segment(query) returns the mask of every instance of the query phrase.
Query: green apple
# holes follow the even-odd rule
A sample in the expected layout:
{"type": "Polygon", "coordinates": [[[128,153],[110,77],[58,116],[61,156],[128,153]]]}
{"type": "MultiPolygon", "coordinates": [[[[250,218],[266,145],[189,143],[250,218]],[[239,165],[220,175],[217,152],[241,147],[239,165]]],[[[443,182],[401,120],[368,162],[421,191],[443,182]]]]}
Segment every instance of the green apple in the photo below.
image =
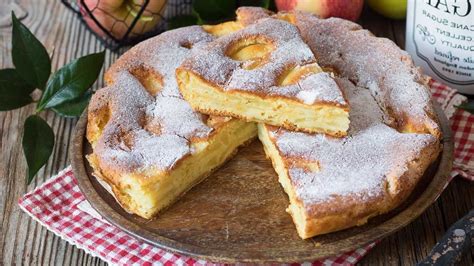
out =
{"type": "Polygon", "coordinates": [[[394,19],[403,19],[406,17],[407,5],[407,0],[367,0],[368,5],[375,11],[380,14],[386,17],[394,19]]]}

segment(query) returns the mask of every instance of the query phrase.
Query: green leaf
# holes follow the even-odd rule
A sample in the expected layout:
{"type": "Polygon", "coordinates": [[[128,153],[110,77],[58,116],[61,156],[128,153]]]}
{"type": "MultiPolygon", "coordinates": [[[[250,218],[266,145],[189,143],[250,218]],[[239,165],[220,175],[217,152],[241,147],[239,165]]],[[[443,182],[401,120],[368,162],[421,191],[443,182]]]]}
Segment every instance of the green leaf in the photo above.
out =
{"type": "Polygon", "coordinates": [[[24,154],[25,155],[28,167],[27,183],[30,184],[34,176],[39,170],[48,160],[53,150],[54,144],[54,133],[47,123],[40,117],[36,115],[31,115],[25,120],[23,138],[22,142],[24,154]]]}
{"type": "Polygon", "coordinates": [[[237,1],[239,6],[255,6],[262,7],[268,9],[270,5],[271,0],[239,0],[237,1]]]}
{"type": "Polygon", "coordinates": [[[37,109],[39,112],[45,108],[49,108],[61,105],[63,103],[74,100],[82,95],[88,89],[89,89],[98,77],[104,61],[105,55],[105,51],[102,52],[88,55],[75,60],[66,65],[57,71],[50,79],[39,103],[37,109]]]}
{"type": "Polygon", "coordinates": [[[215,21],[231,17],[233,17],[236,6],[236,0],[193,0],[193,10],[198,13],[200,18],[204,21],[215,21]]]}
{"type": "Polygon", "coordinates": [[[197,19],[197,23],[195,24],[200,25],[204,25],[205,23],[198,13],[193,9],[192,10],[192,15],[196,17],[197,19]]]}
{"type": "Polygon", "coordinates": [[[91,91],[87,91],[84,95],[71,101],[69,101],[52,108],[51,109],[58,114],[65,117],[76,117],[80,116],[87,105],[92,95],[91,91]]]}
{"type": "Polygon", "coordinates": [[[192,15],[179,15],[181,16],[176,16],[172,18],[168,21],[168,29],[174,29],[178,28],[192,25],[196,25],[198,23],[198,19],[196,16],[192,15]]]}
{"type": "Polygon", "coordinates": [[[12,110],[26,105],[34,101],[33,100],[30,95],[34,88],[34,87],[26,83],[18,74],[14,69],[0,69],[0,111],[12,110]]]}
{"type": "Polygon", "coordinates": [[[474,114],[474,101],[472,101],[456,106],[457,108],[462,109],[466,111],[472,113],[470,114],[474,114]]]}
{"type": "Polygon", "coordinates": [[[13,25],[12,38],[12,60],[19,75],[30,85],[43,90],[51,72],[51,62],[48,54],[45,48],[29,30],[29,29],[18,20],[12,11],[12,21],[13,25]]]}
{"type": "Polygon", "coordinates": [[[260,1],[262,2],[260,6],[267,9],[270,7],[270,2],[272,1],[268,0],[264,0],[260,1]]]}

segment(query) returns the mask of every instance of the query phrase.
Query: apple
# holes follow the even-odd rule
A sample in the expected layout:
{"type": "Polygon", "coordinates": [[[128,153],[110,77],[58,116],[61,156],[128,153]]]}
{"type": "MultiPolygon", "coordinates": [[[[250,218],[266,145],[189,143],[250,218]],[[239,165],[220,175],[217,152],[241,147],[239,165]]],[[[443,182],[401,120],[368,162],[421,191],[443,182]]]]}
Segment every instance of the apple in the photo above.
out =
{"type": "MultiPolygon", "coordinates": [[[[136,17],[142,6],[147,0],[78,0],[81,12],[85,21],[92,31],[103,37],[108,36],[97,24],[91,17],[85,7],[90,10],[98,22],[116,39],[120,39],[124,36],[136,17]]],[[[142,34],[154,29],[161,19],[160,15],[164,10],[166,0],[150,0],[144,11],[136,23],[129,35],[130,37],[142,34]]]]}
{"type": "Polygon", "coordinates": [[[354,21],[358,19],[361,13],[363,7],[364,1],[362,0],[275,0],[276,6],[279,11],[287,11],[298,10],[313,13],[323,18],[332,17],[338,17],[354,21]]]}
{"type": "Polygon", "coordinates": [[[367,0],[368,4],[373,10],[382,15],[389,18],[396,19],[403,19],[406,17],[407,5],[407,0],[367,0]]]}

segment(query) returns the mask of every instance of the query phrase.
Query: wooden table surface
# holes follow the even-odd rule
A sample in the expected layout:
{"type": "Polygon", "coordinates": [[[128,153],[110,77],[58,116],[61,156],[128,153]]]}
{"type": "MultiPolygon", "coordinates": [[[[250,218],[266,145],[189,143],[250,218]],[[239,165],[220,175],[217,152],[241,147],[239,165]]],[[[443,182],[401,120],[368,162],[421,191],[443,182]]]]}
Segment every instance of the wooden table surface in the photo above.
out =
{"type": "MultiPolygon", "coordinates": [[[[20,197],[40,184],[69,164],[68,147],[77,120],[62,118],[51,112],[46,112],[41,114],[52,127],[56,137],[54,152],[45,167],[40,170],[36,179],[28,186],[26,182],[26,165],[22,150],[21,141],[24,119],[34,112],[34,105],[8,112],[0,112],[0,256],[0,265],[20,264],[35,265],[101,265],[106,263],[91,256],[62,240],[31,219],[18,207],[17,202],[20,197]]],[[[474,184],[457,177],[447,188],[438,200],[420,217],[401,231],[383,240],[361,261],[362,265],[400,264],[411,265],[424,258],[450,225],[466,214],[474,205],[474,184]]],[[[16,0],[29,14],[23,21],[35,34],[51,53],[54,49],[53,70],[75,58],[105,49],[100,43],[79,21],[77,17],[63,6],[59,0],[16,0]]],[[[403,48],[404,44],[405,21],[389,21],[365,9],[360,23],[378,36],[390,38],[403,48]]],[[[11,28],[0,28],[0,68],[12,67],[11,54],[11,28]]],[[[474,249],[463,258],[462,265],[474,265],[474,249]]],[[[117,58],[118,54],[107,51],[105,69],[117,58]]],[[[95,86],[103,84],[102,78],[95,86]]]]}

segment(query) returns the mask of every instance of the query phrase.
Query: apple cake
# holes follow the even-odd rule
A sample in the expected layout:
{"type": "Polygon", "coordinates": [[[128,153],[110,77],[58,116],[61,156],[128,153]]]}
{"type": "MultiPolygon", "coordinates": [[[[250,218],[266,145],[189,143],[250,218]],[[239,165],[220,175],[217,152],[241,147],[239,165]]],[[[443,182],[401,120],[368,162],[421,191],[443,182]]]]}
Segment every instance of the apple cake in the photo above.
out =
{"type": "Polygon", "coordinates": [[[248,121],[255,121],[283,127],[292,130],[314,133],[318,132],[340,137],[346,135],[349,124],[349,105],[332,74],[322,70],[310,49],[301,38],[297,28],[288,22],[272,18],[265,18],[245,28],[214,40],[199,52],[187,58],[177,70],[176,74],[181,93],[194,109],[206,114],[231,116],[248,121]]]}
{"type": "Polygon", "coordinates": [[[366,223],[369,218],[393,210],[410,195],[430,164],[435,161],[441,149],[441,132],[427,86],[427,81],[406,53],[389,40],[375,37],[355,23],[335,18],[321,19],[309,14],[296,12],[274,14],[261,8],[239,8],[236,20],[212,26],[193,26],[166,32],[136,46],[126,53],[107,71],[105,78],[108,85],[93,96],[88,111],[87,137],[93,148],[88,158],[96,176],[126,210],[145,218],[151,218],[232,156],[240,146],[252,140],[257,134],[278,175],[278,179],[289,198],[288,212],[292,217],[300,237],[304,239],[366,223]]]}
{"type": "Polygon", "coordinates": [[[96,177],[115,197],[124,209],[145,218],[151,218],[161,210],[169,205],[181,195],[208,175],[236,153],[238,147],[255,138],[257,134],[256,124],[228,117],[209,116],[198,113],[183,99],[178,89],[175,77],[175,70],[186,56],[214,39],[214,27],[208,27],[206,31],[198,25],[166,32],[136,46],[123,55],[106,73],[105,78],[108,86],[97,91],[92,98],[88,110],[87,137],[93,148],[93,153],[87,156],[96,177]]]}

